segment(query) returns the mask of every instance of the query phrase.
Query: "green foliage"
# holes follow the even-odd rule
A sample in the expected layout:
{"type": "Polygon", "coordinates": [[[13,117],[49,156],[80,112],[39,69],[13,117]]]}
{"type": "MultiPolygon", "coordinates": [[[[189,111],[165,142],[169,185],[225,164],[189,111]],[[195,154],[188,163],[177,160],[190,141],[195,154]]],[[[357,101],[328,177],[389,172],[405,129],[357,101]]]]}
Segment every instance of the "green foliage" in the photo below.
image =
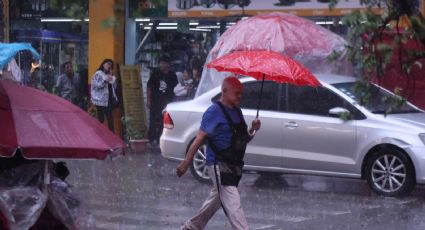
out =
{"type": "Polygon", "coordinates": [[[168,11],[168,1],[166,0],[150,0],[150,2],[154,8],[147,8],[139,7],[135,9],[130,9],[131,17],[135,18],[136,17],[167,17],[168,11]]]}
{"type": "Polygon", "coordinates": [[[114,28],[117,26],[118,26],[118,22],[115,16],[111,16],[101,22],[101,25],[103,29],[114,28]]]}
{"type": "MultiPolygon", "coordinates": [[[[83,19],[88,17],[88,13],[89,5],[90,1],[94,2],[97,0],[49,0],[50,7],[55,10],[64,13],[68,17],[73,18],[80,19],[80,21],[75,23],[84,23],[83,19]]],[[[113,28],[114,32],[118,32],[119,26],[118,20],[115,16],[111,16],[101,22],[101,25],[103,29],[113,28]]],[[[115,3],[113,9],[115,13],[123,12],[125,10],[125,6],[124,1],[119,1],[115,3]]]]}
{"type": "Polygon", "coordinates": [[[94,0],[49,0],[49,6],[56,11],[64,13],[67,17],[77,18],[79,19],[83,19],[88,16],[88,9],[89,1],[96,1],[94,0]]]}
{"type": "Polygon", "coordinates": [[[348,121],[353,119],[353,117],[351,113],[349,112],[343,112],[345,113],[341,113],[339,117],[341,119],[344,121],[348,121]]]}
{"type": "MultiPolygon", "coordinates": [[[[424,20],[416,8],[413,0],[360,0],[367,10],[357,10],[343,17],[342,24],[348,27],[349,31],[348,35],[349,45],[347,45],[348,59],[354,63],[359,69],[361,79],[356,85],[356,90],[362,94],[361,103],[367,103],[372,94],[369,92],[372,79],[381,81],[385,81],[384,75],[390,64],[395,65],[393,57],[397,57],[404,76],[408,78],[414,65],[422,69],[422,64],[417,60],[425,58],[425,50],[408,49],[406,45],[408,41],[413,39],[419,44],[425,45],[425,27],[424,20]],[[401,17],[405,17],[411,22],[411,27],[406,30],[399,27],[401,17]],[[381,15],[375,13],[374,9],[386,7],[385,13],[381,15]],[[392,40],[388,39],[388,34],[393,34],[392,40]],[[390,28],[389,26],[391,22],[396,27],[390,28]],[[385,35],[387,39],[384,40],[385,35]]],[[[405,99],[400,98],[396,100],[387,98],[382,98],[383,101],[394,100],[388,103],[392,105],[386,110],[389,114],[395,108],[405,103],[405,99]]],[[[332,8],[340,1],[346,0],[331,0],[329,7],[332,8]]],[[[400,95],[401,89],[393,91],[396,95],[400,95]]]]}
{"type": "Polygon", "coordinates": [[[97,111],[96,107],[87,96],[83,96],[85,97],[82,97],[81,101],[83,105],[84,108],[87,108],[87,111],[89,115],[95,118],[97,118],[97,111]]]}
{"type": "Polygon", "coordinates": [[[128,143],[129,140],[143,139],[145,137],[145,133],[139,130],[135,127],[135,121],[133,117],[128,116],[125,116],[121,117],[121,122],[124,128],[125,132],[125,139],[128,143]]]}
{"type": "MultiPolygon", "coordinates": [[[[405,99],[401,97],[383,97],[382,100],[384,102],[389,102],[389,106],[386,110],[384,115],[391,114],[393,110],[398,108],[404,104],[406,103],[406,99],[405,99]]],[[[397,87],[394,91],[395,94],[400,95],[401,93],[401,88],[399,88],[397,87]]]]}

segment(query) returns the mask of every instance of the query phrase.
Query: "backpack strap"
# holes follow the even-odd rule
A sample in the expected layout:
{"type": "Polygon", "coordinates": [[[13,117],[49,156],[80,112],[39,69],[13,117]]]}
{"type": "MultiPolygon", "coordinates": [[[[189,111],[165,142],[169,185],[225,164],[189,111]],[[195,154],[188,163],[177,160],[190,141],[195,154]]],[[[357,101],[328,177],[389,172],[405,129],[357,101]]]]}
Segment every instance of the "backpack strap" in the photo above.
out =
{"type": "MultiPolygon", "coordinates": [[[[224,115],[226,120],[227,120],[230,125],[230,128],[233,129],[234,122],[233,121],[221,102],[217,101],[216,104],[219,105],[219,106],[222,111],[224,115]]],[[[215,154],[219,153],[220,151],[218,147],[218,145],[217,147],[209,137],[208,139],[208,143],[211,148],[215,154]]]]}
{"type": "Polygon", "coordinates": [[[234,125],[234,123],[230,116],[226,110],[223,104],[219,101],[215,102],[218,104],[222,111],[225,116],[226,120],[230,123],[228,124],[234,125]]]}
{"type": "MultiPolygon", "coordinates": [[[[227,111],[226,110],[224,106],[221,102],[217,101],[215,102],[218,104],[224,115],[226,120],[227,120],[230,125],[230,127],[233,131],[234,129],[234,127],[233,127],[235,124],[231,118],[231,117],[227,111]]],[[[221,151],[219,149],[210,139],[209,137],[208,139],[208,143],[211,148],[213,151],[213,152],[217,154],[217,153],[221,151]]],[[[242,122],[245,123],[245,121],[243,117],[242,112],[240,108],[236,108],[240,119],[241,124],[242,122]]]]}
{"type": "MultiPolygon", "coordinates": [[[[223,104],[219,101],[215,102],[217,103],[223,112],[223,115],[224,113],[226,120],[230,123],[228,124],[234,125],[235,125],[235,124],[231,118],[231,117],[227,111],[226,110],[223,104]]],[[[246,125],[246,123],[243,116],[242,112],[240,108],[234,108],[236,109],[240,119],[240,123],[245,123],[246,125]]]]}

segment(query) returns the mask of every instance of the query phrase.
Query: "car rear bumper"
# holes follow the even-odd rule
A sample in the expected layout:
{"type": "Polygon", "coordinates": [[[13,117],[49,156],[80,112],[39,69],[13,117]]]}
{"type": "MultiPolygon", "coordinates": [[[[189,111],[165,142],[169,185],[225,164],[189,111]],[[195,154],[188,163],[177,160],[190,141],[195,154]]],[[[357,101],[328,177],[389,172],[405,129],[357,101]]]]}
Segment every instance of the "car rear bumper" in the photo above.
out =
{"type": "Polygon", "coordinates": [[[160,139],[160,147],[162,156],[166,158],[171,160],[180,161],[184,159],[186,152],[186,145],[183,141],[167,137],[162,136],[160,139]]]}

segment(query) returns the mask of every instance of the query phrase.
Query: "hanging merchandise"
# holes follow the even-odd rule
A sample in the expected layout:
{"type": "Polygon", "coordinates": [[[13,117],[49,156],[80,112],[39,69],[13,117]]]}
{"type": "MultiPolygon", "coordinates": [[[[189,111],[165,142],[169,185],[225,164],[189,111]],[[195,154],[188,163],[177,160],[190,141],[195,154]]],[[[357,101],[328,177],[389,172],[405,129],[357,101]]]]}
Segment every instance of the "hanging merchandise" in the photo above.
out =
{"type": "Polygon", "coordinates": [[[215,5],[216,1],[217,0],[200,0],[199,6],[200,5],[201,5],[205,8],[211,8],[215,5]]]}
{"type": "Polygon", "coordinates": [[[291,6],[295,4],[295,0],[279,0],[279,3],[275,3],[275,6],[291,6]]]}
{"type": "Polygon", "coordinates": [[[242,8],[246,7],[252,2],[249,0],[238,0],[238,6],[242,8]]]}
{"type": "Polygon", "coordinates": [[[195,4],[196,3],[195,0],[177,0],[176,3],[176,7],[180,9],[188,9],[192,8],[195,4]]]}
{"type": "Polygon", "coordinates": [[[237,4],[237,0],[217,0],[219,6],[223,9],[229,9],[233,7],[237,4]]]}

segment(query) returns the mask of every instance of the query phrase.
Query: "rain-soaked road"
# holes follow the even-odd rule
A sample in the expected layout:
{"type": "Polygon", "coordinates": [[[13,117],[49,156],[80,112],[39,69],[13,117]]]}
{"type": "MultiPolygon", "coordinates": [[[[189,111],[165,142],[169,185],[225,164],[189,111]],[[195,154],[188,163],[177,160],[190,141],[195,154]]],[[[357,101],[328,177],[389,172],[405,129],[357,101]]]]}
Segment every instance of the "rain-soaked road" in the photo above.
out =
{"type": "MultiPolygon", "coordinates": [[[[372,194],[364,181],[349,179],[293,175],[271,176],[262,176],[255,174],[244,174],[240,188],[242,203],[251,229],[272,230],[323,230],[327,229],[356,230],[362,229],[385,230],[395,229],[412,230],[425,230],[425,187],[420,186],[408,197],[400,199],[380,197],[372,194]]],[[[133,155],[114,160],[96,161],[68,161],[71,174],[67,181],[74,186],[86,208],[96,219],[96,229],[133,230],[178,229],[181,223],[194,214],[209,192],[210,185],[198,183],[189,172],[180,179],[173,173],[177,163],[169,161],[160,156],[159,150],[152,150],[148,153],[133,155]]],[[[210,230],[231,229],[221,209],[205,228],[210,230]]]]}

